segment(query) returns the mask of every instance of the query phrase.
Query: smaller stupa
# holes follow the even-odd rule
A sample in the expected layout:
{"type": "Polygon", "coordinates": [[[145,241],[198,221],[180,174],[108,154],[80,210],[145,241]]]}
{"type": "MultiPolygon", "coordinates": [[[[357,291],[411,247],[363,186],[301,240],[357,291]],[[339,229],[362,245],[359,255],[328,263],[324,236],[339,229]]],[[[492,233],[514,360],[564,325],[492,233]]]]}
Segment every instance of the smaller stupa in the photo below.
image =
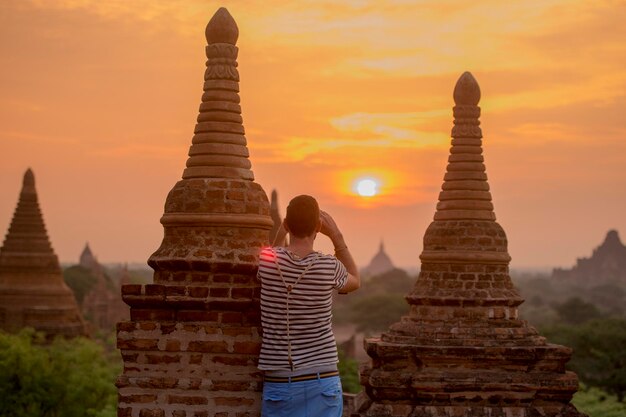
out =
{"type": "Polygon", "coordinates": [[[384,247],[384,243],[382,239],[381,240],[379,250],[376,254],[372,259],[368,265],[363,271],[364,276],[370,277],[382,274],[390,271],[396,268],[395,267],[390,258],[385,251],[384,247]]]}
{"type": "Polygon", "coordinates": [[[478,83],[469,72],[465,72],[456,83],[453,95],[454,100],[451,148],[434,219],[425,232],[420,272],[412,291],[406,297],[410,311],[379,337],[367,338],[364,343],[372,364],[361,368],[361,382],[369,399],[361,416],[373,417],[584,417],[570,402],[578,387],[578,377],[564,368],[572,353],[572,349],[550,343],[518,315],[518,307],[524,301],[509,276],[508,242],[505,232],[496,220],[483,154],[479,102],[481,95],[478,83]]]}
{"type": "Polygon", "coordinates": [[[270,244],[274,244],[278,231],[282,222],[282,218],[279,211],[277,191],[273,189],[271,195],[270,213],[273,223],[272,230],[271,228],[270,233],[269,240],[270,244]]]}
{"type": "Polygon", "coordinates": [[[85,267],[83,268],[90,269],[99,268],[99,265],[97,259],[94,255],[90,247],[88,242],[87,242],[79,258],[79,262],[80,266],[85,267]]]}
{"type": "Polygon", "coordinates": [[[58,259],[50,243],[38,202],[33,171],[29,168],[24,175],[23,184],[18,203],[12,221],[0,252],[0,329],[7,331],[17,331],[24,327],[32,327],[45,333],[49,337],[60,335],[71,337],[85,334],[85,327],[72,291],[64,282],[58,259]]]}

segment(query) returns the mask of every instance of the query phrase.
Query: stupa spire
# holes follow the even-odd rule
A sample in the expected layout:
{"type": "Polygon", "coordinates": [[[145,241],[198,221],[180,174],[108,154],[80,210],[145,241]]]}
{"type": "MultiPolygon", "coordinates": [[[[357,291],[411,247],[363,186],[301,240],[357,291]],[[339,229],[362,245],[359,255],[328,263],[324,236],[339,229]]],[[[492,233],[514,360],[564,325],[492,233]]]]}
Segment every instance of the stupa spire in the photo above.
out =
{"type": "Polygon", "coordinates": [[[183,178],[233,178],[254,180],[250,162],[242,119],[239,92],[239,74],[237,68],[238,49],[235,45],[238,37],[238,29],[236,23],[228,11],[222,7],[214,15],[207,25],[205,33],[208,44],[205,49],[207,57],[203,95],[193,139],[183,178]]]}
{"type": "Polygon", "coordinates": [[[497,224],[485,167],[482,146],[482,133],[479,120],[480,114],[479,100],[481,95],[479,85],[471,73],[465,72],[460,77],[455,86],[453,94],[455,104],[453,108],[454,124],[451,134],[452,138],[450,152],[437,208],[431,228],[435,228],[447,221],[483,221],[494,226],[494,235],[482,236],[483,231],[474,228],[469,231],[467,236],[459,236],[455,239],[427,232],[424,238],[429,244],[425,245],[420,258],[424,261],[431,261],[455,259],[468,261],[478,259],[484,261],[508,264],[511,258],[508,254],[506,236],[501,227],[497,224]]]}
{"type": "Polygon", "coordinates": [[[486,220],[495,220],[495,215],[493,211],[482,150],[482,132],[479,126],[480,109],[477,105],[480,99],[480,88],[474,77],[469,72],[465,72],[459,79],[456,84],[453,95],[455,103],[454,111],[454,126],[452,130],[452,145],[449,156],[447,169],[434,220],[465,220],[469,219],[486,220]]]}
{"type": "Polygon", "coordinates": [[[58,334],[69,336],[81,335],[85,333],[84,325],[72,292],[64,282],[58,259],[50,243],[38,201],[33,171],[29,168],[24,174],[21,192],[11,223],[0,252],[0,309],[0,328],[11,331],[28,326],[41,330],[50,336],[58,334]]]}
{"type": "MultiPolygon", "coordinates": [[[[8,232],[3,245],[3,251],[27,252],[44,254],[51,259],[57,257],[53,254],[39,205],[38,198],[35,187],[35,180],[33,171],[29,168],[25,173],[23,177],[23,181],[18,203],[8,232]]],[[[55,262],[50,261],[51,265],[55,262]]]]}
{"type": "Polygon", "coordinates": [[[272,228],[270,232],[270,244],[274,244],[275,239],[279,229],[282,222],[282,218],[279,211],[277,191],[272,189],[271,197],[270,212],[271,219],[272,217],[273,224],[272,228]]]}

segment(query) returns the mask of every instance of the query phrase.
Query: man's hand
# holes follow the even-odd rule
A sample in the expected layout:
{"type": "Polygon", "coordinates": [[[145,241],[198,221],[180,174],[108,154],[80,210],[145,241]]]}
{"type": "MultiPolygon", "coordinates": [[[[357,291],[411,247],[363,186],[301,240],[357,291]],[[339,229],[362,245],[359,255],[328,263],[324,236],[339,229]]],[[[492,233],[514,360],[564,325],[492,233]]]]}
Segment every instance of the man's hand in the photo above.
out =
{"type": "Polygon", "coordinates": [[[344,244],[343,241],[342,235],[336,223],[332,217],[327,213],[320,210],[320,218],[321,226],[320,233],[329,237],[335,246],[338,246],[338,244],[344,244]]]}
{"type": "Polygon", "coordinates": [[[328,213],[320,210],[320,217],[321,227],[320,232],[330,238],[335,248],[335,255],[340,262],[344,265],[348,273],[348,278],[344,287],[339,290],[339,294],[345,294],[359,288],[360,284],[360,278],[357,266],[356,265],[345,242],[342,234],[334,220],[328,213]]]}

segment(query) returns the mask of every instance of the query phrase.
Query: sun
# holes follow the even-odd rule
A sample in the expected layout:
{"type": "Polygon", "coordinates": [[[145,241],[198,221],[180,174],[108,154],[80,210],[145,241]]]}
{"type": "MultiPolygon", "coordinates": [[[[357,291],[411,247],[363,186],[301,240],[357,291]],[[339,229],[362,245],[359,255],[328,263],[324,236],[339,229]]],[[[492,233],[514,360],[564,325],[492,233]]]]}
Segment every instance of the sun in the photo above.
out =
{"type": "Polygon", "coordinates": [[[359,196],[366,197],[373,197],[379,193],[379,182],[372,178],[363,178],[355,181],[355,188],[356,192],[359,196]]]}

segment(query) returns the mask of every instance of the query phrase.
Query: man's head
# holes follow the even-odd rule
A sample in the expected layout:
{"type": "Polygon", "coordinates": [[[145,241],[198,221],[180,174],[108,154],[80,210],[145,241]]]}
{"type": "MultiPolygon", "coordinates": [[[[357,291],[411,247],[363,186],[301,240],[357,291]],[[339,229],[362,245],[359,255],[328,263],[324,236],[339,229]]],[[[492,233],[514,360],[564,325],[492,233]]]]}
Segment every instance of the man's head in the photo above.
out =
{"type": "Polygon", "coordinates": [[[319,231],[320,221],[320,213],[319,206],[315,198],[308,195],[299,195],[291,200],[287,208],[285,223],[290,234],[298,238],[302,238],[310,236],[319,231]]]}

